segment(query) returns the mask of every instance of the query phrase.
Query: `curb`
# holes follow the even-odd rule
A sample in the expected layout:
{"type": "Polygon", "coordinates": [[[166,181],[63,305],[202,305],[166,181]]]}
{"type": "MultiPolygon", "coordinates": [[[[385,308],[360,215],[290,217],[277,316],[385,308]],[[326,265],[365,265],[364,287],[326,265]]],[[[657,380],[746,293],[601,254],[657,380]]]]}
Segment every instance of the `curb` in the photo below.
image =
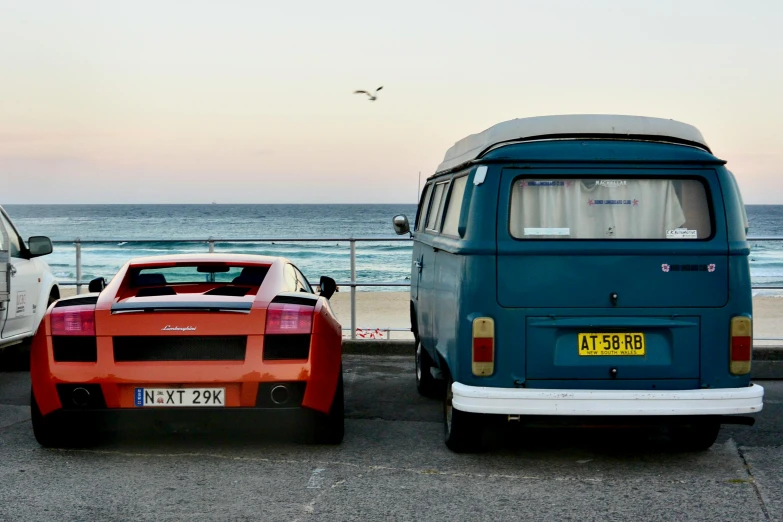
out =
{"type": "Polygon", "coordinates": [[[343,354],[378,355],[414,355],[414,342],[405,340],[343,340],[342,345],[343,354]]]}
{"type": "MultiPolygon", "coordinates": [[[[355,340],[345,339],[342,344],[343,354],[358,355],[375,355],[379,356],[398,355],[413,355],[414,347],[414,342],[405,340],[355,340]]],[[[753,350],[752,379],[783,379],[783,346],[755,346],[753,350]]]]}

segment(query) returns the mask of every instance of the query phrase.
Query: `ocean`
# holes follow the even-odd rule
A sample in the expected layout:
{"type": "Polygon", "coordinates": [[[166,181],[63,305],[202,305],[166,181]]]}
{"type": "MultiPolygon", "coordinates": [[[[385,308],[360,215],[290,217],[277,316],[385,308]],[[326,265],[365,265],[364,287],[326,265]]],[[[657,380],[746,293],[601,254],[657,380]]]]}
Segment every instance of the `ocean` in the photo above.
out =
{"type": "MultiPolygon", "coordinates": [[[[101,276],[110,278],[124,262],[133,257],[171,253],[207,252],[206,239],[334,238],[339,240],[320,243],[299,242],[231,243],[215,242],[215,251],[257,254],[282,255],[292,260],[313,283],[326,274],[339,282],[350,281],[350,247],[347,238],[379,238],[387,241],[357,242],[357,281],[410,283],[411,241],[397,241],[390,221],[395,214],[405,214],[413,221],[416,211],[415,204],[248,205],[209,204],[205,205],[3,205],[23,236],[43,235],[68,244],[56,243],[54,253],[45,258],[61,283],[75,281],[75,249],[73,239],[106,241],[102,244],[82,244],[82,276],[84,281],[101,276]],[[164,242],[160,240],[180,240],[199,239],[204,243],[164,242]],[[129,240],[143,240],[143,243],[123,243],[129,240]]],[[[753,241],[752,245],[751,273],[754,284],[783,287],[783,241],[773,242],[753,241]]],[[[750,227],[749,235],[783,237],[783,205],[747,205],[750,227]]],[[[360,291],[385,290],[405,290],[398,287],[359,287],[360,291]]]]}

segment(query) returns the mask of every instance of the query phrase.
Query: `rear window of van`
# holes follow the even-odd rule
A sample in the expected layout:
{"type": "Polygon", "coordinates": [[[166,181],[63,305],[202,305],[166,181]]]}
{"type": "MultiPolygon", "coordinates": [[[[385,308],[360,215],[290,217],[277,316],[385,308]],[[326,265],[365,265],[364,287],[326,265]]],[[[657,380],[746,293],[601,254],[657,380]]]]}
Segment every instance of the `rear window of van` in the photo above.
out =
{"type": "Polygon", "coordinates": [[[712,234],[712,221],[711,208],[704,185],[701,181],[692,179],[603,179],[522,178],[514,180],[510,201],[510,234],[516,239],[586,239],[599,240],[626,239],[696,240],[709,238],[712,234]]]}

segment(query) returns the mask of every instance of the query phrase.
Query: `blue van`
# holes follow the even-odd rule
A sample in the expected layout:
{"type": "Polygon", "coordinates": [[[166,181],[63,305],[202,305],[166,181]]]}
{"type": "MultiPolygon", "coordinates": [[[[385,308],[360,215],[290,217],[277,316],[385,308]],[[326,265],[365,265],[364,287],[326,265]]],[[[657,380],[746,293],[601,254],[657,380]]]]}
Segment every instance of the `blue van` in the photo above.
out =
{"type": "Polygon", "coordinates": [[[751,424],[763,405],[763,388],[750,382],[752,339],[752,308],[746,214],[735,177],[712,152],[697,128],[676,121],[635,116],[575,115],[514,119],[457,141],[423,189],[413,230],[404,215],[393,218],[396,232],[414,237],[410,309],[416,344],[416,376],[419,393],[433,396],[445,380],[444,414],[445,444],[454,451],[480,450],[483,427],[491,415],[538,425],[548,421],[666,426],[676,446],[692,451],[710,448],[723,423],[751,424]]]}

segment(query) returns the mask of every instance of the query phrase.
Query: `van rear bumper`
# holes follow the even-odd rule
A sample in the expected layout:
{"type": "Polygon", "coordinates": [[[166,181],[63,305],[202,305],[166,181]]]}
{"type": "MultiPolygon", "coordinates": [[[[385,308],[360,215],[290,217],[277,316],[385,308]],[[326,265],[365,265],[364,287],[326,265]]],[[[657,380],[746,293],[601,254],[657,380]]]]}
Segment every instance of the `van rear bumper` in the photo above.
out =
{"type": "Polygon", "coordinates": [[[764,390],[761,386],[754,384],[748,387],[734,388],[658,391],[620,390],[517,389],[467,386],[456,382],[452,385],[453,407],[460,411],[489,414],[529,415],[598,416],[658,416],[681,415],[722,415],[756,413],[762,411],[764,390]]]}

